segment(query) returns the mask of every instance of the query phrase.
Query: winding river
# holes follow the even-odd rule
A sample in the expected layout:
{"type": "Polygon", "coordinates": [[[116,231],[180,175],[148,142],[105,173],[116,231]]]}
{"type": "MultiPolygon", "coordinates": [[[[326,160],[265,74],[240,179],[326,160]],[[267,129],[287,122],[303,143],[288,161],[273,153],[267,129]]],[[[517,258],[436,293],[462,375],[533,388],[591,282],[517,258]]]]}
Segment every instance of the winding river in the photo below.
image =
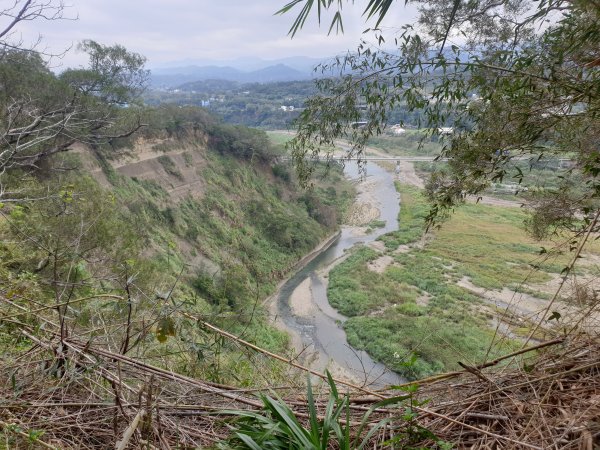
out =
{"type": "MultiPolygon", "coordinates": [[[[343,255],[346,250],[359,243],[368,244],[381,235],[398,229],[399,196],[394,186],[394,176],[376,164],[370,163],[368,167],[368,174],[364,183],[369,183],[369,190],[362,193],[359,187],[358,202],[368,202],[379,209],[379,220],[385,221],[385,227],[375,229],[371,234],[357,233],[356,227],[343,227],[337,241],[317,255],[314,259],[292,277],[281,287],[277,300],[277,316],[282,319],[285,328],[300,337],[302,346],[308,353],[313,352],[312,366],[320,370],[334,366],[354,379],[375,387],[404,382],[400,376],[383,365],[372,360],[366,352],[354,349],[348,343],[342,325],[346,318],[334,309],[328,302],[326,285],[324,279],[334,262],[343,255]],[[290,303],[290,298],[299,285],[310,279],[312,300],[317,312],[313,315],[301,317],[294,315],[290,303]]],[[[345,171],[346,177],[359,181],[358,167],[353,164],[347,164],[345,171]]]]}

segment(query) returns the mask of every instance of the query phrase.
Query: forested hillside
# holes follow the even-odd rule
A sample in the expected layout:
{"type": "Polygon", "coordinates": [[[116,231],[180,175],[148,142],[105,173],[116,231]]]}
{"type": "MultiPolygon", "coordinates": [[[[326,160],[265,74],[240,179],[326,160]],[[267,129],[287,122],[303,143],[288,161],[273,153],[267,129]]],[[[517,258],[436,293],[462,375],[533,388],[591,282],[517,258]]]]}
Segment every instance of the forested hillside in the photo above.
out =
{"type": "MultiPolygon", "coordinates": [[[[313,80],[254,83],[242,83],[220,79],[212,79],[185,83],[175,88],[163,89],[154,88],[144,93],[144,100],[150,105],[169,104],[202,107],[222,118],[225,122],[272,130],[277,129],[289,129],[303,110],[308,99],[320,91],[313,80]]],[[[391,112],[389,120],[391,124],[402,122],[414,128],[424,119],[421,111],[408,111],[404,104],[398,106],[391,112]]]]}
{"type": "MultiPolygon", "coordinates": [[[[36,53],[6,49],[0,67],[2,84],[3,130],[0,183],[0,325],[2,394],[19,398],[32,390],[58,393],[73,375],[82,389],[95,389],[92,385],[111,381],[91,368],[89,377],[73,345],[83,343],[209,382],[256,386],[274,383],[285,378],[284,365],[243,352],[234,341],[222,339],[227,331],[265,349],[284,354],[289,350],[287,335],[269,325],[262,302],[305,254],[338,229],[342,214],[353,198],[353,189],[337,167],[326,168],[311,190],[299,189],[289,163],[276,162],[283,149],[272,143],[264,132],[226,124],[197,107],[145,107],[136,101],[144,79],[143,58],[117,46],[107,47],[87,41],[92,64],[85,69],[54,75],[36,53]],[[257,365],[272,375],[267,379],[257,378],[257,365]],[[13,365],[29,349],[28,363],[13,365]]],[[[74,435],[63,442],[75,447],[105,444],[74,435]]]]}
{"type": "MultiPolygon", "coordinates": [[[[133,351],[133,341],[140,345],[165,340],[171,334],[178,334],[179,324],[172,313],[186,305],[193,313],[217,317],[216,322],[245,333],[270,348],[284,350],[286,337],[265,326],[260,305],[264,298],[301,257],[337,228],[341,211],[353,196],[337,170],[312,191],[298,191],[289,167],[273,162],[281,150],[272,144],[263,132],[225,124],[196,108],[140,108],[136,111],[145,125],[130,136],[96,142],[80,139],[53,155],[39,155],[40,165],[10,168],[5,175],[5,197],[2,209],[2,259],[4,292],[20,292],[12,308],[26,307],[28,297],[35,295],[42,311],[57,308],[62,335],[81,335],[99,311],[106,311],[106,322],[131,320],[125,335],[107,328],[105,337],[119,342],[124,354],[133,351]],[[140,326],[144,320],[157,321],[163,325],[140,326]],[[119,296],[131,298],[128,306],[123,305],[119,296]]],[[[3,327],[5,344],[16,347],[25,337],[3,327]]],[[[31,70],[28,75],[43,76],[61,85],[37,60],[39,75],[31,70]]],[[[223,367],[212,376],[220,381],[231,376],[223,367]]],[[[129,109],[116,113],[129,116],[129,109]]]]}
{"type": "Polygon", "coordinates": [[[317,92],[313,80],[303,81],[255,83],[242,83],[216,79],[191,82],[182,85],[176,88],[166,89],[154,89],[147,92],[143,97],[149,105],[169,104],[195,106],[202,107],[223,118],[225,122],[269,129],[287,129],[298,115],[308,97],[317,92]]]}

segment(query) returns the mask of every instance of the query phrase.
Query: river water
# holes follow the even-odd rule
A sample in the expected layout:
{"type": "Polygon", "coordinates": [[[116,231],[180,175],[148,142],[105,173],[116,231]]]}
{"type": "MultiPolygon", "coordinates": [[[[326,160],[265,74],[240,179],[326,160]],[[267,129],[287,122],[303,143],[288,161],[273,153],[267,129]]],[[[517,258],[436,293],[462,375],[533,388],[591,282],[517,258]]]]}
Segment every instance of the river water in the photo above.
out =
{"type": "Polygon", "coordinates": [[[393,175],[377,165],[369,162],[365,181],[359,181],[359,173],[356,164],[348,164],[344,170],[347,177],[358,181],[370,184],[368,192],[359,195],[358,201],[368,201],[380,210],[379,220],[385,221],[384,228],[377,228],[368,235],[357,234],[355,227],[342,227],[340,236],[330,247],[323,251],[306,266],[287,281],[280,290],[277,302],[277,312],[287,328],[296,332],[301,338],[303,346],[309,351],[318,353],[316,369],[323,370],[332,362],[356,379],[374,387],[400,383],[404,381],[400,376],[383,365],[372,360],[366,352],[353,349],[348,343],[342,325],[346,318],[330,306],[327,298],[326,287],[320,275],[324,275],[323,270],[343,255],[345,251],[357,244],[368,244],[381,235],[398,229],[399,197],[394,185],[393,175]],[[290,297],[296,288],[308,278],[311,280],[313,301],[317,308],[317,313],[312,317],[296,317],[290,307],[290,297]]]}

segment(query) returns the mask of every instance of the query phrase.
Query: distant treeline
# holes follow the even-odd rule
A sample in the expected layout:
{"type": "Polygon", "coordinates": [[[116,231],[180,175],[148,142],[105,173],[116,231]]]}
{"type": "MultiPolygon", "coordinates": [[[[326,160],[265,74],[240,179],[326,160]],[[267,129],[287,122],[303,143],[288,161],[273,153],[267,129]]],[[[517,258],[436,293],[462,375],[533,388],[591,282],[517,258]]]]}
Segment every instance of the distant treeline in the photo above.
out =
{"type": "MultiPolygon", "coordinates": [[[[144,93],[144,100],[148,105],[171,104],[182,106],[199,106],[218,114],[226,123],[271,129],[286,129],[292,126],[293,121],[303,109],[306,99],[319,93],[313,80],[283,82],[242,84],[234,81],[222,80],[205,80],[183,84],[176,89],[164,90],[152,90],[144,93]]],[[[399,106],[390,115],[390,123],[401,123],[417,126],[422,114],[418,111],[409,111],[399,106]]]]}

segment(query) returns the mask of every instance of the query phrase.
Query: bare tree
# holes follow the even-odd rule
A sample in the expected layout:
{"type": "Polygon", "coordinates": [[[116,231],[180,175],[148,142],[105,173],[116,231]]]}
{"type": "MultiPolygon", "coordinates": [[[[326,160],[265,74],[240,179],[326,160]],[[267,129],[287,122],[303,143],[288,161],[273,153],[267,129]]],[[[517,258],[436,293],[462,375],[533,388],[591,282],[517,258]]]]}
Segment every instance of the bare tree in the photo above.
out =
{"type": "Polygon", "coordinates": [[[145,59],[139,55],[130,53],[120,46],[107,47],[94,43],[89,58],[97,63],[99,56],[103,63],[101,71],[93,65],[86,69],[69,69],[58,77],[51,73],[38,55],[18,50],[10,50],[6,61],[0,61],[0,83],[4,88],[4,98],[0,98],[0,201],[8,201],[6,188],[3,184],[3,175],[12,169],[37,170],[40,162],[55,154],[66,151],[76,142],[81,142],[96,145],[130,135],[142,126],[135,113],[125,107],[137,96],[147,77],[147,72],[143,68],[145,59]]]}
{"type": "Polygon", "coordinates": [[[32,51],[47,56],[58,56],[63,53],[56,54],[40,49],[41,37],[39,37],[33,42],[26,44],[23,39],[18,27],[21,22],[29,22],[41,20],[51,21],[58,20],[75,20],[76,16],[71,17],[65,13],[69,7],[61,0],[13,0],[9,5],[0,10],[0,56],[5,56],[5,52],[8,50],[32,51]]]}
{"type": "Polygon", "coordinates": [[[40,47],[41,38],[26,44],[19,29],[19,23],[38,21],[72,20],[77,18],[67,14],[68,6],[61,0],[13,0],[0,11],[0,201],[17,201],[21,197],[15,192],[9,195],[10,191],[5,184],[6,172],[16,169],[37,170],[40,162],[57,153],[68,150],[75,142],[83,142],[95,145],[130,135],[140,128],[140,121],[135,118],[123,121],[123,116],[135,116],[124,111],[144,88],[148,75],[144,68],[145,58],[118,45],[105,46],[92,41],[84,41],[78,48],[89,54],[90,62],[87,68],[69,69],[57,76],[48,69],[48,62],[56,55],[40,47]]]}

